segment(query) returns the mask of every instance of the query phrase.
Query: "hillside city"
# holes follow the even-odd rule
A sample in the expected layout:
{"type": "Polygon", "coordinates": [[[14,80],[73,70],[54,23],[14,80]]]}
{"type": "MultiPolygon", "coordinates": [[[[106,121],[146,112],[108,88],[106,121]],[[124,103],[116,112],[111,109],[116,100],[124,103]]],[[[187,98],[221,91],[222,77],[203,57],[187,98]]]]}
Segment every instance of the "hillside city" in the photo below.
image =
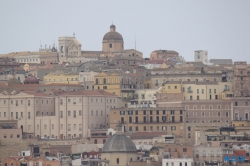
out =
{"type": "Polygon", "coordinates": [[[209,59],[208,50],[194,50],[193,61],[186,61],[184,57],[179,55],[178,50],[152,50],[150,58],[135,48],[125,49],[123,37],[112,23],[102,40],[102,50],[83,51],[81,42],[74,35],[69,37],[58,37],[58,43],[53,45],[41,45],[38,52],[25,51],[0,54],[0,166],[124,166],[218,166],[233,165],[250,166],[250,65],[245,61],[234,61],[230,59],[209,59]]]}

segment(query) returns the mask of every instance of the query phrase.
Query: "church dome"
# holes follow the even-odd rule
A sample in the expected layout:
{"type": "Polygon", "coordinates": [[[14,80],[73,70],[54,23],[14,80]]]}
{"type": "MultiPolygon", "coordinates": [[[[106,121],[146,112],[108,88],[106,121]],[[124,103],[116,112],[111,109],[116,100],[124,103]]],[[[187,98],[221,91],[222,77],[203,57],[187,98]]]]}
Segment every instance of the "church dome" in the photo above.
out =
{"type": "Polygon", "coordinates": [[[126,136],[125,136],[121,130],[122,127],[121,124],[119,124],[116,126],[117,130],[116,133],[108,139],[106,143],[104,145],[102,151],[103,153],[118,152],[137,152],[137,150],[134,143],[126,136]]]}
{"type": "Polygon", "coordinates": [[[34,76],[31,75],[27,77],[26,78],[24,81],[24,84],[39,84],[39,80],[34,76]]]}
{"type": "Polygon", "coordinates": [[[116,26],[112,24],[110,27],[110,32],[106,33],[103,38],[103,43],[116,42],[123,43],[123,38],[121,34],[117,32],[116,31],[116,26]]]}

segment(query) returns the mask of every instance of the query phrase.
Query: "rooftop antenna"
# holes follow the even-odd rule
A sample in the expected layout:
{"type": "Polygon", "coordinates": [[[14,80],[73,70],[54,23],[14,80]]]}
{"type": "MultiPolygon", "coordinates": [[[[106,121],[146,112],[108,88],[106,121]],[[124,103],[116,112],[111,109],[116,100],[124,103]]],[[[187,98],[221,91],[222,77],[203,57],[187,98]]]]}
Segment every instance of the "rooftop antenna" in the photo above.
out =
{"type": "Polygon", "coordinates": [[[73,33],[73,37],[75,37],[75,33],[73,33]]]}

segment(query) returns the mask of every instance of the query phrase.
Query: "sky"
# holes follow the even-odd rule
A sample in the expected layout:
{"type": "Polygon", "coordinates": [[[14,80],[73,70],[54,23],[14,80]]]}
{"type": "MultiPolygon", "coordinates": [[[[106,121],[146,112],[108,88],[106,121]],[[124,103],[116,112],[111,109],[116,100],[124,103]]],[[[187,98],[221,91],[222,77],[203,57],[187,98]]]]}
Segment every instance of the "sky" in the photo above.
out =
{"type": "Polygon", "coordinates": [[[238,0],[184,0],[128,0],[124,1],[110,0],[50,0],[25,0],[19,1],[11,0],[1,1],[0,10],[0,54],[23,51],[39,51],[40,43],[43,45],[58,45],[58,37],[67,36],[74,36],[82,43],[82,50],[102,50],[102,38],[109,30],[110,24],[116,25],[116,30],[123,35],[125,49],[134,49],[136,44],[136,49],[142,52],[144,57],[149,57],[151,52],[155,50],[175,50],[188,61],[194,61],[194,50],[207,50],[209,59],[233,59],[233,61],[248,61],[250,64],[250,0],[238,0]]]}

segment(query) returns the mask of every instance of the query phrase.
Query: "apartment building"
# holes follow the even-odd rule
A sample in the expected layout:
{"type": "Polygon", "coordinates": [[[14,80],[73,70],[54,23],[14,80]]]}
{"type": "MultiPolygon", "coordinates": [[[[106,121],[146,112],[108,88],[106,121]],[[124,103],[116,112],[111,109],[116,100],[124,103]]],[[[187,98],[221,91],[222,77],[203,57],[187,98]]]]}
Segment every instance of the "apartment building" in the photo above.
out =
{"type": "Polygon", "coordinates": [[[7,140],[18,140],[22,139],[22,132],[21,128],[16,128],[18,127],[17,122],[18,121],[0,120],[0,140],[4,139],[7,140]]]}
{"type": "Polygon", "coordinates": [[[220,146],[210,146],[206,144],[202,145],[196,146],[193,147],[194,157],[194,162],[196,166],[200,166],[205,165],[208,163],[214,163],[214,165],[218,165],[218,164],[223,162],[223,158],[222,160],[223,154],[223,148],[220,146]]]}
{"type": "Polygon", "coordinates": [[[10,156],[3,160],[2,165],[5,166],[11,165],[11,166],[30,165],[34,165],[32,164],[36,165],[45,166],[51,165],[49,166],[58,166],[60,165],[60,161],[58,159],[56,160],[52,160],[51,158],[51,160],[44,158],[41,157],[37,158],[32,158],[28,156],[10,156]]]}
{"type": "Polygon", "coordinates": [[[78,84],[79,82],[79,74],[77,73],[69,73],[57,72],[53,72],[48,74],[43,77],[43,83],[46,84],[56,83],[67,84],[78,84]]]}
{"type": "Polygon", "coordinates": [[[153,89],[141,89],[139,90],[135,90],[134,95],[134,99],[130,100],[130,102],[128,104],[128,108],[136,108],[141,107],[139,108],[148,107],[156,107],[156,91],[153,89]]]}
{"type": "Polygon", "coordinates": [[[164,86],[159,89],[158,92],[163,93],[181,93],[183,98],[183,100],[215,100],[224,99],[229,97],[233,97],[233,86],[232,82],[193,82],[183,81],[185,82],[177,81],[169,81],[164,84],[164,86]]]}
{"type": "Polygon", "coordinates": [[[123,98],[124,99],[132,99],[133,97],[134,91],[137,89],[144,89],[144,79],[143,75],[126,72],[127,73],[119,72],[103,72],[96,75],[94,77],[95,81],[94,82],[94,89],[97,90],[104,90],[108,92],[112,93],[123,98]]]}
{"type": "Polygon", "coordinates": [[[232,120],[242,121],[245,120],[249,120],[250,118],[250,97],[233,97],[235,98],[231,98],[231,106],[233,110],[232,120]]]}
{"type": "Polygon", "coordinates": [[[120,101],[118,97],[105,91],[74,91],[72,92],[60,92],[55,96],[49,95],[39,92],[24,92],[13,94],[0,94],[0,120],[17,120],[18,124],[18,128],[21,128],[23,133],[29,138],[42,137],[52,137],[64,139],[67,138],[88,137],[88,129],[92,129],[109,128],[110,109],[120,107],[120,101]]]}
{"type": "Polygon", "coordinates": [[[85,88],[85,90],[90,90],[94,89],[94,76],[98,74],[99,74],[99,73],[91,71],[89,72],[79,72],[79,84],[82,84],[85,88]]]}
{"type": "Polygon", "coordinates": [[[249,87],[250,79],[250,75],[249,64],[248,66],[247,62],[243,61],[244,62],[234,62],[234,89],[235,97],[244,97],[249,96],[250,90],[250,85],[249,87]]]}
{"type": "Polygon", "coordinates": [[[156,108],[121,108],[111,109],[110,114],[110,127],[115,129],[116,123],[121,122],[123,126],[124,131],[131,132],[157,131],[163,131],[173,133],[177,136],[181,137],[185,137],[186,132],[185,127],[185,122],[186,112],[184,108],[178,107],[161,107],[156,108]]]}
{"type": "Polygon", "coordinates": [[[205,66],[184,66],[180,68],[170,68],[166,70],[167,69],[155,69],[151,70],[151,84],[153,89],[157,89],[163,86],[169,81],[190,82],[226,82],[228,78],[227,74],[227,70],[221,67],[217,67],[215,66],[211,67],[205,66]]]}

